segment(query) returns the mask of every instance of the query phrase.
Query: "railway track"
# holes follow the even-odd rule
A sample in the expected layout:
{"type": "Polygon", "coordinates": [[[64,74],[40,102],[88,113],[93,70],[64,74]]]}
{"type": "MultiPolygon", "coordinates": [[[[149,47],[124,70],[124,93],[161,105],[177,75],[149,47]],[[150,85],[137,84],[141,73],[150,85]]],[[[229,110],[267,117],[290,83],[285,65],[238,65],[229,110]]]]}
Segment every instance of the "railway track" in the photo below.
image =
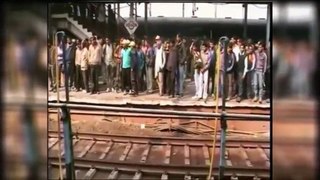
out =
{"type": "MultiPolygon", "coordinates": [[[[212,139],[208,138],[189,138],[142,136],[115,135],[91,133],[74,133],[73,139],[76,175],[77,179],[178,179],[205,179],[209,171],[212,143],[212,139]]],[[[269,138],[242,138],[227,138],[225,159],[226,161],[225,175],[229,178],[234,179],[269,179],[270,167],[269,156],[270,153],[269,138]]],[[[58,134],[56,131],[49,131],[48,135],[49,141],[49,155],[50,179],[58,179],[58,174],[58,134]]],[[[218,139],[214,162],[214,176],[218,176],[219,148],[220,143],[218,139]]],[[[65,156],[63,150],[60,155],[65,156]]],[[[63,139],[60,140],[63,148],[63,139]]]]}

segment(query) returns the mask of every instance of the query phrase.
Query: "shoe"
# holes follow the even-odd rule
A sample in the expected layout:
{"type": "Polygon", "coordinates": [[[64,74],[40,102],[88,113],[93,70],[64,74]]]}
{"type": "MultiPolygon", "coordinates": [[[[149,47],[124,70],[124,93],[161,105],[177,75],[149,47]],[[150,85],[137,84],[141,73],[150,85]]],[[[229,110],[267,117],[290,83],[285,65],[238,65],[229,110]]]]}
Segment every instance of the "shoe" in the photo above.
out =
{"type": "Polygon", "coordinates": [[[241,98],[239,97],[238,96],[236,101],[239,103],[241,102],[241,98]]]}
{"type": "Polygon", "coordinates": [[[124,95],[128,95],[128,93],[129,92],[125,91],[124,95]]]}
{"type": "Polygon", "coordinates": [[[97,90],[96,94],[100,94],[99,90],[98,92],[97,90]]]}
{"type": "Polygon", "coordinates": [[[254,97],[253,102],[257,102],[258,101],[258,97],[254,97]]]}
{"type": "Polygon", "coordinates": [[[259,103],[262,104],[262,98],[259,98],[259,103]]]}
{"type": "Polygon", "coordinates": [[[229,101],[230,99],[230,97],[228,97],[227,96],[226,101],[229,101]]]}
{"type": "Polygon", "coordinates": [[[207,97],[205,98],[204,99],[204,103],[207,103],[208,99],[207,97]]]}
{"type": "Polygon", "coordinates": [[[198,95],[197,97],[196,95],[191,98],[193,99],[198,99],[198,95]]]}
{"type": "Polygon", "coordinates": [[[83,93],[88,92],[86,90],[82,90],[82,92],[85,92],[83,93]]]}

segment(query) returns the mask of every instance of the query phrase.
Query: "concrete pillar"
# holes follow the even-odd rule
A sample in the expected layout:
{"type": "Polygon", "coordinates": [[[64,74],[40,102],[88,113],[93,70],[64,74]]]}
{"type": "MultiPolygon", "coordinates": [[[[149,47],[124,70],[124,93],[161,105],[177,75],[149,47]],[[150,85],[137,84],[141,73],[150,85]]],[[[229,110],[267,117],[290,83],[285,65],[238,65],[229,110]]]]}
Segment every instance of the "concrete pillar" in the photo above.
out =
{"type": "Polygon", "coordinates": [[[148,3],[145,3],[144,11],[145,9],[144,16],[144,21],[145,35],[149,36],[148,35],[148,3]]]}
{"type": "Polygon", "coordinates": [[[271,20],[270,22],[271,16],[270,18],[271,14],[271,5],[273,4],[269,3],[271,4],[267,4],[267,19],[266,34],[266,45],[268,49],[270,46],[270,26],[271,20]]]}
{"type": "Polygon", "coordinates": [[[248,6],[247,8],[248,4],[246,3],[243,4],[244,9],[244,13],[243,28],[243,39],[247,39],[247,17],[248,11],[247,13],[248,9],[248,6]]]}

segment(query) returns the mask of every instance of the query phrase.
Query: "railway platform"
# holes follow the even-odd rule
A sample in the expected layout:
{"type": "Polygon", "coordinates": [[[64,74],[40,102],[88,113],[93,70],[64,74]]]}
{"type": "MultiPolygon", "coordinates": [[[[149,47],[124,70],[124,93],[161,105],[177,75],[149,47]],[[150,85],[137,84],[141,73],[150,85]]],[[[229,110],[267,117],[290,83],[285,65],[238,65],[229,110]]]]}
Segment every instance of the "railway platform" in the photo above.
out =
{"type": "MultiPolygon", "coordinates": [[[[104,90],[106,89],[101,83],[100,88],[100,94],[95,94],[91,95],[88,93],[80,91],[81,92],[70,91],[69,96],[69,101],[77,103],[85,103],[105,105],[115,105],[119,106],[124,105],[148,105],[155,106],[153,105],[164,106],[190,106],[211,107],[215,107],[215,102],[212,97],[208,98],[207,102],[204,102],[204,100],[195,100],[191,98],[195,93],[194,83],[190,81],[186,81],[186,90],[184,96],[180,98],[170,98],[167,96],[159,96],[157,90],[152,94],[147,94],[144,92],[135,97],[128,95],[124,95],[123,93],[109,92],[108,93],[104,90]]],[[[226,107],[253,107],[269,109],[271,104],[265,101],[261,104],[253,102],[249,100],[244,100],[239,103],[234,99],[229,100],[231,101],[226,102],[226,107]]],[[[57,93],[51,92],[48,95],[48,102],[57,102],[57,93]]],[[[59,101],[65,101],[65,93],[64,88],[60,88],[59,92],[59,101]]],[[[222,101],[223,100],[219,99],[219,106],[222,106],[222,101]]]]}

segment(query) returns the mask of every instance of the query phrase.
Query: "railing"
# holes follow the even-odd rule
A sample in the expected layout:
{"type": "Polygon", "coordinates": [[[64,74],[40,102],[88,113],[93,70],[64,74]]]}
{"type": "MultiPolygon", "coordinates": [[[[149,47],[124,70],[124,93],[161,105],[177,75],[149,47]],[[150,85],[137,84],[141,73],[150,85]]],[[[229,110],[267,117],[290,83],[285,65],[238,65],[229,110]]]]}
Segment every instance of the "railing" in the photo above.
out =
{"type": "Polygon", "coordinates": [[[224,118],[232,118],[229,120],[250,120],[269,121],[270,119],[270,115],[260,115],[232,113],[222,112],[221,113],[199,112],[182,111],[166,110],[166,111],[154,109],[138,108],[114,107],[108,106],[86,105],[71,104],[65,103],[48,103],[48,108],[58,108],[65,107],[69,109],[96,110],[100,110],[113,112],[136,113],[140,113],[141,118],[142,117],[149,117],[151,113],[152,114],[156,114],[161,116],[162,115],[166,115],[166,117],[175,116],[185,116],[200,117],[204,118],[201,120],[203,120],[226,117],[224,118]]]}

